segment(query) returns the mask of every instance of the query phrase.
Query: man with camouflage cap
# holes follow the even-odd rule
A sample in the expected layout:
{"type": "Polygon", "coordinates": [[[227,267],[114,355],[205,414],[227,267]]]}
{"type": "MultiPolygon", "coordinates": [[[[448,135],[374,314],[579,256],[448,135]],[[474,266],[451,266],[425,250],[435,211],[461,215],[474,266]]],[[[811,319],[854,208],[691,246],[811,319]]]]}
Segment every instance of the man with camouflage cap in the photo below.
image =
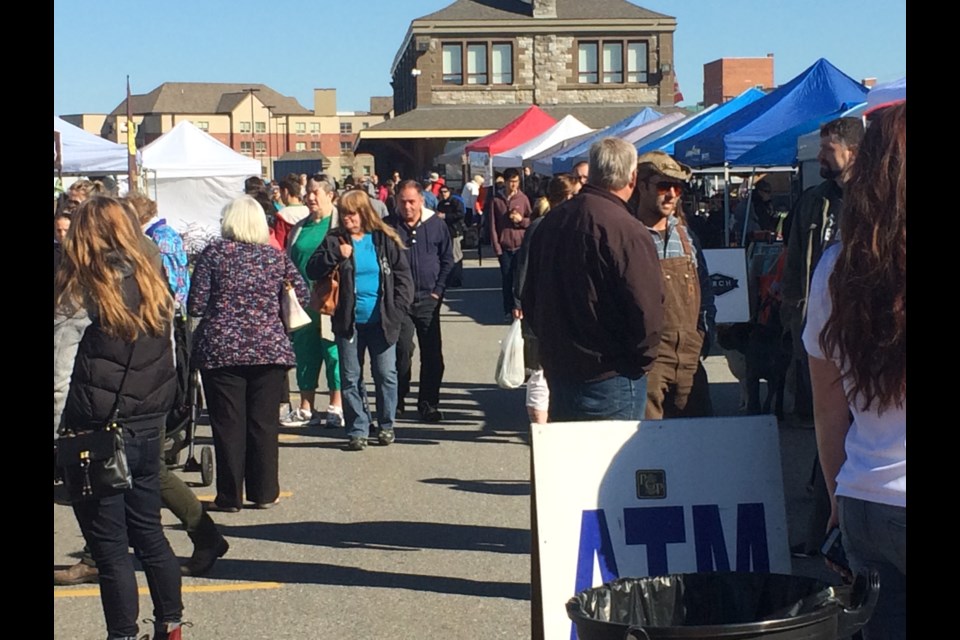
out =
{"type": "Polygon", "coordinates": [[[699,241],[683,220],[680,201],[684,188],[692,173],[690,167],[679,163],[666,153],[655,150],[638,157],[637,185],[630,203],[635,214],[647,228],[656,246],[661,268],[664,296],[664,321],[657,358],[648,376],[645,419],[710,416],[712,411],[705,371],[700,362],[701,353],[707,349],[716,314],[711,282],[699,241]]]}

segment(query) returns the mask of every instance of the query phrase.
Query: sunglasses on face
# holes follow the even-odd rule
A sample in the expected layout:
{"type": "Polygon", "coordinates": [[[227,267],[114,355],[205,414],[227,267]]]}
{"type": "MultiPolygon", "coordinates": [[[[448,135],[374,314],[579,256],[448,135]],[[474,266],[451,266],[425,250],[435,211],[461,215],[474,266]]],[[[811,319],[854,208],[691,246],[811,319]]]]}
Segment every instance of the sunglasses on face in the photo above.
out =
{"type": "Polygon", "coordinates": [[[666,195],[668,192],[675,196],[680,196],[683,192],[683,185],[679,183],[665,181],[655,183],[656,188],[658,195],[666,195]]]}

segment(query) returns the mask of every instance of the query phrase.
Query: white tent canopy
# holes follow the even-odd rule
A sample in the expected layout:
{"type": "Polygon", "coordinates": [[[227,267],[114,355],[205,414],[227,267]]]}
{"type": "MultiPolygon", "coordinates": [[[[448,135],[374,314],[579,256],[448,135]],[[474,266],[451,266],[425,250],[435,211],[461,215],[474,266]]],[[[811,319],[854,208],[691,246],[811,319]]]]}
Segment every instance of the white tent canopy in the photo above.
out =
{"type": "Polygon", "coordinates": [[[128,170],[128,151],[126,146],[115,143],[88,132],[59,118],[54,116],[54,131],[60,133],[62,173],[68,175],[126,174],[128,170]]]}
{"type": "Polygon", "coordinates": [[[594,131],[592,129],[571,115],[567,115],[546,131],[523,144],[495,155],[492,160],[493,166],[498,168],[521,167],[525,161],[558,144],[565,140],[594,131]]]}
{"type": "Polygon", "coordinates": [[[157,202],[160,215],[180,233],[218,234],[222,209],[227,203],[243,194],[245,178],[262,175],[260,161],[241,155],[187,121],[181,121],[171,130],[142,149],[142,169],[149,182],[151,194],[157,202]]]}

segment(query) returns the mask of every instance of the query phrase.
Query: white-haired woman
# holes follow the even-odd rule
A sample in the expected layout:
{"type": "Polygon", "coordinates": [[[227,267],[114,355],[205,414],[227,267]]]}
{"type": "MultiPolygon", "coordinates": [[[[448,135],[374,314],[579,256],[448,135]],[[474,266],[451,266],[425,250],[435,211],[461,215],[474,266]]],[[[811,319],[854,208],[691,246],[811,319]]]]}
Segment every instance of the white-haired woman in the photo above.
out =
{"type": "Polygon", "coordinates": [[[188,314],[202,317],[194,335],[191,364],[200,370],[214,437],[217,468],[217,496],[211,508],[222,512],[237,512],[242,508],[244,483],[247,499],[258,508],[269,508],[279,500],[278,437],[279,426],[276,408],[280,405],[286,371],[295,365],[295,356],[280,315],[280,300],[287,282],[292,284],[302,305],[308,304],[308,290],[298,270],[287,255],[269,245],[269,231],[261,206],[251,196],[243,196],[226,205],[222,217],[222,239],[209,244],[197,259],[188,300],[188,314]]]}

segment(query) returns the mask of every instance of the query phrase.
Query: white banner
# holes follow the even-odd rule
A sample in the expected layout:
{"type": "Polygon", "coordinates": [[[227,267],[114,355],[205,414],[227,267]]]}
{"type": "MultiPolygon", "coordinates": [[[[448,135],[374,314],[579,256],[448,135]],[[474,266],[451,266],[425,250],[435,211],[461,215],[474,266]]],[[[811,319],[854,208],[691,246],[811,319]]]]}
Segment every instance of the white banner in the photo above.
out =
{"type": "Polygon", "coordinates": [[[720,324],[746,322],[750,322],[750,305],[745,248],[725,248],[723,249],[707,249],[703,251],[713,286],[717,311],[716,323],[720,324]]]}
{"type": "Polygon", "coordinates": [[[777,422],[773,415],[633,422],[615,421],[532,425],[538,546],[545,640],[570,640],[572,625],[565,612],[565,604],[574,594],[617,578],[694,572],[733,571],[787,574],[791,572],[777,422]]]}

